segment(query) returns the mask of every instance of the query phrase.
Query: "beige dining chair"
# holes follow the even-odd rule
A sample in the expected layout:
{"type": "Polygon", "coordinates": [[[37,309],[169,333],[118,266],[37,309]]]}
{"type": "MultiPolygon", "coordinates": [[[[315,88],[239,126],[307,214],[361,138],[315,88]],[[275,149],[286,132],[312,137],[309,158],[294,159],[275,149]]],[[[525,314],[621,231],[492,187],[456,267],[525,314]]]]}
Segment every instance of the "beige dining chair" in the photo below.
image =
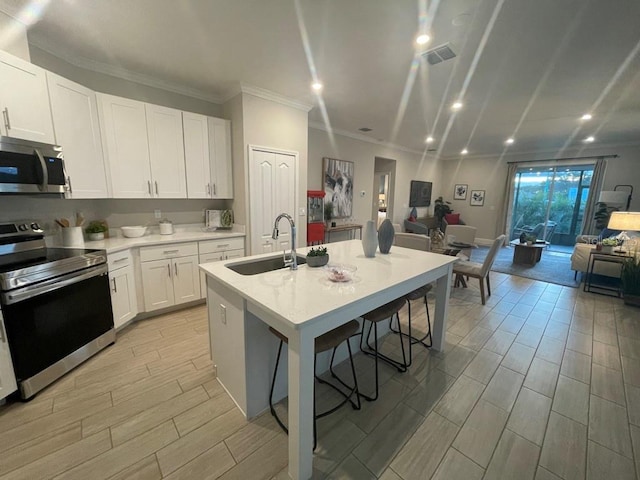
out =
{"type": "MultiPolygon", "coordinates": [[[[455,236],[455,242],[470,244],[474,245],[475,241],[477,228],[475,227],[467,225],[448,225],[446,231],[445,238],[448,242],[449,236],[455,236]]],[[[472,248],[460,249],[460,253],[466,256],[467,261],[471,259],[472,248]]]]}
{"type": "Polygon", "coordinates": [[[484,285],[486,279],[487,292],[487,296],[491,296],[490,279],[489,274],[496,257],[499,249],[504,244],[505,235],[504,234],[496,238],[493,243],[483,263],[467,261],[459,261],[453,265],[453,273],[456,275],[462,275],[468,277],[473,277],[479,279],[482,304],[485,305],[486,301],[484,285]]]}

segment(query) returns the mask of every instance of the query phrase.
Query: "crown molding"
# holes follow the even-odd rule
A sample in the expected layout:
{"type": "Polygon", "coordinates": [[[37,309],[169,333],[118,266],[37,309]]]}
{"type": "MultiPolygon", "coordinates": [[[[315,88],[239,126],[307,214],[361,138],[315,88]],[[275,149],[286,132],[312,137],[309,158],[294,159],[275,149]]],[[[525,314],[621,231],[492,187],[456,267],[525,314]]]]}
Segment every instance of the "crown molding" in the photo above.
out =
{"type": "Polygon", "coordinates": [[[129,81],[178,94],[217,104],[223,103],[220,96],[207,92],[164,81],[148,75],[130,71],[121,67],[110,65],[83,57],[69,54],[62,50],[42,41],[31,34],[29,37],[29,44],[34,46],[76,67],[129,81]]]}
{"type": "Polygon", "coordinates": [[[382,146],[389,148],[414,154],[422,155],[426,152],[413,149],[400,145],[374,139],[367,136],[340,129],[333,128],[329,129],[324,124],[316,122],[309,122],[309,128],[311,128],[351,138],[357,140],[382,146]]]}
{"type": "Polygon", "coordinates": [[[223,98],[227,100],[231,99],[239,93],[243,93],[257,97],[307,112],[309,112],[314,106],[271,91],[263,88],[240,82],[237,86],[233,87],[223,98]]]}

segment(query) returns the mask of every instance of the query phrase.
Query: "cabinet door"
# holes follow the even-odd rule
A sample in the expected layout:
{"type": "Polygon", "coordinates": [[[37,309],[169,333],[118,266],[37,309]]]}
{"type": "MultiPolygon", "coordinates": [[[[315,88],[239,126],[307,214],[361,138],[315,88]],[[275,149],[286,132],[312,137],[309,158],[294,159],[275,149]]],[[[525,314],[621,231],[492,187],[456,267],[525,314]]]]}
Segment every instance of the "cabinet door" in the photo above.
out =
{"type": "Polygon", "coordinates": [[[17,385],[12,363],[2,312],[0,310],[0,400],[5,398],[17,389],[17,385]]]}
{"type": "Polygon", "coordinates": [[[149,149],[147,137],[147,127],[144,103],[119,97],[97,93],[100,122],[112,192],[114,198],[148,198],[152,197],[149,149]]]}
{"type": "Polygon", "coordinates": [[[186,198],[186,189],[184,143],[182,117],[182,111],[150,104],[145,104],[147,123],[149,147],[154,196],[158,198],[186,198]]]}
{"type": "MultiPolygon", "coordinates": [[[[215,253],[203,254],[199,256],[199,264],[207,263],[211,263],[220,261],[224,259],[224,252],[219,252],[215,253]]],[[[200,298],[206,298],[207,293],[206,280],[206,275],[202,272],[200,272],[200,283],[201,287],[200,298]]]]}
{"type": "Polygon", "coordinates": [[[222,119],[214,118],[208,118],[210,150],[212,165],[212,175],[213,179],[212,190],[212,198],[230,199],[233,198],[232,161],[231,150],[231,126],[230,121],[222,119]]]}
{"type": "Polygon", "coordinates": [[[51,103],[55,135],[57,144],[63,146],[64,160],[70,188],[67,197],[75,199],[86,198],[108,198],[106,175],[98,120],[96,94],[92,90],[57,75],[47,72],[47,79],[51,103]]]}
{"type": "Polygon", "coordinates": [[[171,260],[156,260],[158,261],[141,262],[141,268],[145,311],[148,312],[175,305],[173,283],[173,265],[171,260]]]}
{"type": "Polygon", "coordinates": [[[39,67],[0,50],[0,110],[2,110],[2,120],[0,128],[0,134],[13,137],[51,144],[55,143],[53,127],[46,80],[45,71],[39,67]]]}
{"type": "Polygon", "coordinates": [[[188,198],[211,198],[213,190],[211,183],[211,175],[208,126],[206,116],[187,112],[182,112],[183,121],[185,162],[186,171],[187,191],[188,198]]]}
{"type": "Polygon", "coordinates": [[[111,286],[111,297],[114,321],[114,326],[117,328],[133,318],[137,313],[137,308],[133,268],[128,266],[109,273],[109,277],[111,286]]]}
{"type": "Polygon", "coordinates": [[[232,259],[241,258],[245,256],[245,254],[244,249],[238,249],[236,250],[232,250],[225,252],[224,257],[225,255],[225,260],[232,259]]]}
{"type": "Polygon", "coordinates": [[[173,259],[172,262],[174,271],[173,280],[175,304],[180,304],[200,299],[201,294],[200,281],[198,266],[198,256],[194,255],[189,257],[181,257],[173,259]]]}

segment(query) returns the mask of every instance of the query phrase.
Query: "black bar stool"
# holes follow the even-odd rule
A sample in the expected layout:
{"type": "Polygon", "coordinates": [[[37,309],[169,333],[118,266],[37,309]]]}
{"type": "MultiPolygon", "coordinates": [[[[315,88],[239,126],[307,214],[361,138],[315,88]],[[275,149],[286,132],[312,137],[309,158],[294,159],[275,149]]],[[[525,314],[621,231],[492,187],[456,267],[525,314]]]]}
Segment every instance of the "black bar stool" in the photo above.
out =
{"type": "MultiPolygon", "coordinates": [[[[345,393],[333,383],[320,379],[315,373],[315,355],[314,357],[314,376],[317,381],[332,388],[343,396],[344,400],[332,408],[319,414],[316,413],[315,388],[314,389],[314,451],[317,445],[317,437],[316,420],[332,413],[336,411],[348,402],[352,405],[353,409],[358,410],[361,408],[357,380],[349,338],[359,330],[359,321],[353,320],[328,332],[320,336],[315,339],[315,354],[333,349],[330,364],[330,373],[336,380],[350,391],[345,393]],[[353,386],[348,385],[337,376],[333,369],[333,364],[337,347],[346,341],[347,345],[354,384],[353,386]],[[355,394],[355,402],[351,399],[355,394]]],[[[283,345],[283,343],[288,343],[288,338],[270,326],[269,330],[280,339],[277,357],[270,392],[270,411],[282,429],[288,434],[288,429],[280,419],[275,410],[273,404],[273,393],[283,345]]]]}
{"type": "Polygon", "coordinates": [[[408,334],[394,329],[392,323],[392,319],[390,319],[389,327],[393,332],[407,337],[410,339],[409,346],[409,361],[407,366],[410,366],[412,362],[412,345],[419,343],[426,348],[431,348],[432,344],[432,338],[430,316],[427,298],[427,294],[433,288],[430,283],[411,292],[403,297],[406,299],[408,307],[408,334]],[[412,335],[412,329],[411,302],[423,298],[426,310],[427,326],[427,333],[421,338],[417,338],[412,335]]]}
{"type": "Polygon", "coordinates": [[[361,340],[360,345],[361,350],[364,354],[375,357],[375,395],[371,397],[363,394],[359,394],[369,401],[373,401],[378,398],[379,388],[378,359],[384,361],[395,368],[401,373],[407,371],[408,366],[405,353],[404,343],[400,334],[400,341],[402,352],[403,361],[401,362],[394,360],[378,351],[378,345],[377,324],[389,318],[391,323],[394,316],[397,320],[398,326],[398,331],[401,331],[399,316],[399,310],[405,305],[405,298],[401,297],[377,308],[363,315],[363,323],[361,340]],[[364,333],[367,321],[371,323],[367,335],[365,348],[364,333]],[[370,343],[370,337],[372,329],[374,332],[374,347],[370,343]]]}

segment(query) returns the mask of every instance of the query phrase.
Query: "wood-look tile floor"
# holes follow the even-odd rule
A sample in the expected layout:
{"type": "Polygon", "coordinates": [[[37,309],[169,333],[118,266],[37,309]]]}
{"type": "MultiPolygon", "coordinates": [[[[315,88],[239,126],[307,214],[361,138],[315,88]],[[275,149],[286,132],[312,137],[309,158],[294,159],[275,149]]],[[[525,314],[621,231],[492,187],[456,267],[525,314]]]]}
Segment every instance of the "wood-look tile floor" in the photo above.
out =
{"type": "MultiPolygon", "coordinates": [[[[485,307],[480,304],[477,282],[471,280],[470,288],[452,290],[446,354],[413,346],[413,366],[404,374],[382,365],[380,400],[365,404],[359,412],[347,407],[318,421],[319,445],[314,457],[314,478],[336,478],[400,480],[425,479],[638,479],[640,470],[640,310],[624,306],[620,300],[508,275],[492,274],[493,293],[485,307]]],[[[118,334],[118,342],[67,375],[26,403],[10,402],[0,409],[0,479],[275,479],[286,479],[287,439],[268,412],[248,423],[217,381],[209,356],[205,306],[199,306],[135,323],[118,334]]],[[[373,362],[359,354],[355,359],[362,390],[372,391],[373,362]]],[[[389,355],[400,355],[398,336],[387,336],[382,347],[389,355]]],[[[415,301],[413,326],[424,326],[424,309],[415,301]]],[[[334,400],[332,392],[318,387],[319,406],[334,400]]]]}

